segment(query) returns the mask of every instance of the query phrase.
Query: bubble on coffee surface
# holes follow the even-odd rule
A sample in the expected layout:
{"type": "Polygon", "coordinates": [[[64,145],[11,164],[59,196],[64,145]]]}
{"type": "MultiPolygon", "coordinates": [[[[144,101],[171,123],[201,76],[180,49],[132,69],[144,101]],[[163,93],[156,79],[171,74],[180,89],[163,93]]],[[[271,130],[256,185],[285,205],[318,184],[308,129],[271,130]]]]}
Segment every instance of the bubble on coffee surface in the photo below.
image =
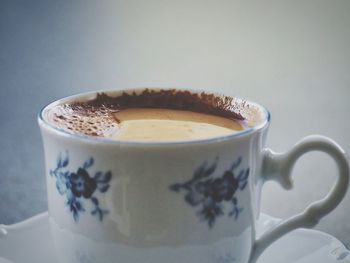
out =
{"type": "Polygon", "coordinates": [[[90,136],[109,137],[113,134],[118,130],[118,124],[115,120],[113,116],[112,111],[103,105],[96,107],[89,105],[63,104],[54,107],[50,112],[48,118],[53,122],[60,128],[68,131],[90,136]]]}

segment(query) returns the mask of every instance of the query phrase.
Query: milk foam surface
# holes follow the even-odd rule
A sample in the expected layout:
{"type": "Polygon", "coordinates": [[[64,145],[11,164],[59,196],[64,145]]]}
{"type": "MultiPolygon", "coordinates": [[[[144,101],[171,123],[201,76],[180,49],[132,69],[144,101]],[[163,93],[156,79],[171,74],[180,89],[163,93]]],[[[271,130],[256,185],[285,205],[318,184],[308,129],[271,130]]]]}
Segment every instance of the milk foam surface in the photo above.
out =
{"type": "Polygon", "coordinates": [[[204,139],[232,134],[238,131],[242,130],[242,126],[235,121],[226,118],[200,113],[188,111],[184,111],[165,109],[150,109],[135,108],[131,109],[127,109],[114,114],[119,123],[118,131],[110,137],[119,140],[155,141],[170,141],[189,140],[204,139]]]}

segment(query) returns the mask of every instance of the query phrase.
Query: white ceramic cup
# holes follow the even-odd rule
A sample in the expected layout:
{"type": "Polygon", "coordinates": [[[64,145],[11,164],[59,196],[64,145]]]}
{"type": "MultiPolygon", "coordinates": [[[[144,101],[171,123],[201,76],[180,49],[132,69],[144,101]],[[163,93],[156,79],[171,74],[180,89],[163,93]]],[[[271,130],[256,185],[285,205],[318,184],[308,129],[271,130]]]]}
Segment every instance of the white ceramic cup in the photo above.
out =
{"type": "MultiPolygon", "coordinates": [[[[39,123],[42,133],[45,152],[48,201],[51,228],[56,248],[57,256],[62,263],[131,263],[240,263],[255,262],[264,249],[283,235],[297,228],[303,227],[310,228],[315,226],[321,218],[332,211],[343,198],[348,188],[349,166],[344,150],[332,140],[322,136],[309,136],[303,139],[288,151],[283,153],[275,153],[266,147],[265,140],[270,120],[270,114],[264,107],[252,102],[245,102],[256,109],[256,113],[262,120],[260,124],[236,134],[212,139],[178,142],[131,142],[115,141],[72,134],[57,128],[48,122],[46,114],[54,105],[75,100],[85,100],[93,98],[97,93],[89,93],[66,98],[52,103],[44,108],[39,115],[39,123]],[[266,180],[277,180],[286,190],[292,187],[291,175],[292,167],[300,156],[309,151],[323,151],[335,160],[338,168],[338,178],[330,193],[323,199],[308,206],[304,212],[286,220],[257,239],[255,229],[256,220],[258,219],[261,187],[266,180]]],[[[116,97],[122,91],[106,92],[116,97]]],[[[239,103],[244,101],[234,99],[239,103]]]]}

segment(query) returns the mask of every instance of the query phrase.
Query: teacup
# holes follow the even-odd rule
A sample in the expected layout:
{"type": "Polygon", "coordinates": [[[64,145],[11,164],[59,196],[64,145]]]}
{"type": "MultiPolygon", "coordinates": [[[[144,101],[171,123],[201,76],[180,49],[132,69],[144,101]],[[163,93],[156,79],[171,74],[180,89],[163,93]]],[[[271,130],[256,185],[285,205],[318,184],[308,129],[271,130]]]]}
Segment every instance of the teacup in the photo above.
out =
{"type": "MultiPolygon", "coordinates": [[[[331,139],[317,135],[305,137],[287,152],[275,153],[266,147],[265,141],[270,121],[270,114],[267,109],[256,103],[233,98],[236,102],[255,110],[249,111],[251,118],[261,118],[260,123],[235,134],[207,139],[170,142],[137,142],[112,140],[74,134],[58,128],[47,120],[47,112],[57,104],[93,99],[98,93],[94,92],[65,98],[50,104],[41,111],[38,117],[44,143],[49,213],[52,233],[59,262],[70,263],[130,263],[179,263],[240,263],[255,262],[264,249],[288,232],[301,227],[313,228],[322,217],[331,212],[343,198],[348,188],[349,166],[344,150],[331,139]],[[308,151],[322,151],[331,156],[338,166],[338,179],[329,194],[323,199],[308,206],[304,212],[284,221],[258,238],[256,236],[256,223],[259,216],[260,193],[263,183],[268,180],[275,180],[288,190],[292,187],[291,172],[296,160],[308,151]]],[[[118,96],[124,92],[139,94],[143,89],[105,92],[113,96],[118,96]]],[[[188,91],[200,95],[202,92],[188,91]]]]}

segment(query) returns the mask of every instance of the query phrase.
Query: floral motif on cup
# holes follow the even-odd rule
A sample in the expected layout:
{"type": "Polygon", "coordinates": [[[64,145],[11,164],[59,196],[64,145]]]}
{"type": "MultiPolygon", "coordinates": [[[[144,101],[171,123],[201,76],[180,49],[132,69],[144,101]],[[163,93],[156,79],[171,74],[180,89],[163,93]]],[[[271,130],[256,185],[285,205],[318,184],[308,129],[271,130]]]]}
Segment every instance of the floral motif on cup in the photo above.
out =
{"type": "Polygon", "coordinates": [[[60,195],[65,196],[66,200],[66,204],[73,216],[74,221],[78,222],[80,214],[87,211],[85,210],[86,202],[90,201],[93,208],[91,209],[90,214],[94,216],[98,216],[99,221],[103,221],[104,215],[108,214],[109,211],[100,207],[99,201],[97,197],[97,192],[106,193],[110,187],[109,183],[111,179],[112,175],[110,171],[104,173],[100,171],[93,174],[89,171],[94,163],[94,158],[90,158],[86,161],[76,171],[72,172],[68,170],[69,162],[68,151],[64,158],[61,153],[58,157],[56,167],[55,169],[50,170],[50,175],[56,178],[56,187],[60,195]]]}
{"type": "Polygon", "coordinates": [[[243,169],[239,168],[242,161],[242,156],[232,163],[230,167],[222,173],[217,173],[218,157],[210,164],[206,161],[203,163],[195,170],[191,179],[183,183],[175,183],[169,187],[170,190],[176,192],[182,192],[185,194],[184,199],[190,205],[194,207],[198,207],[197,214],[200,219],[208,224],[209,228],[213,227],[217,217],[226,215],[237,220],[240,214],[243,210],[243,207],[239,206],[236,195],[238,191],[243,191],[247,185],[249,174],[249,168],[243,169]]]}

